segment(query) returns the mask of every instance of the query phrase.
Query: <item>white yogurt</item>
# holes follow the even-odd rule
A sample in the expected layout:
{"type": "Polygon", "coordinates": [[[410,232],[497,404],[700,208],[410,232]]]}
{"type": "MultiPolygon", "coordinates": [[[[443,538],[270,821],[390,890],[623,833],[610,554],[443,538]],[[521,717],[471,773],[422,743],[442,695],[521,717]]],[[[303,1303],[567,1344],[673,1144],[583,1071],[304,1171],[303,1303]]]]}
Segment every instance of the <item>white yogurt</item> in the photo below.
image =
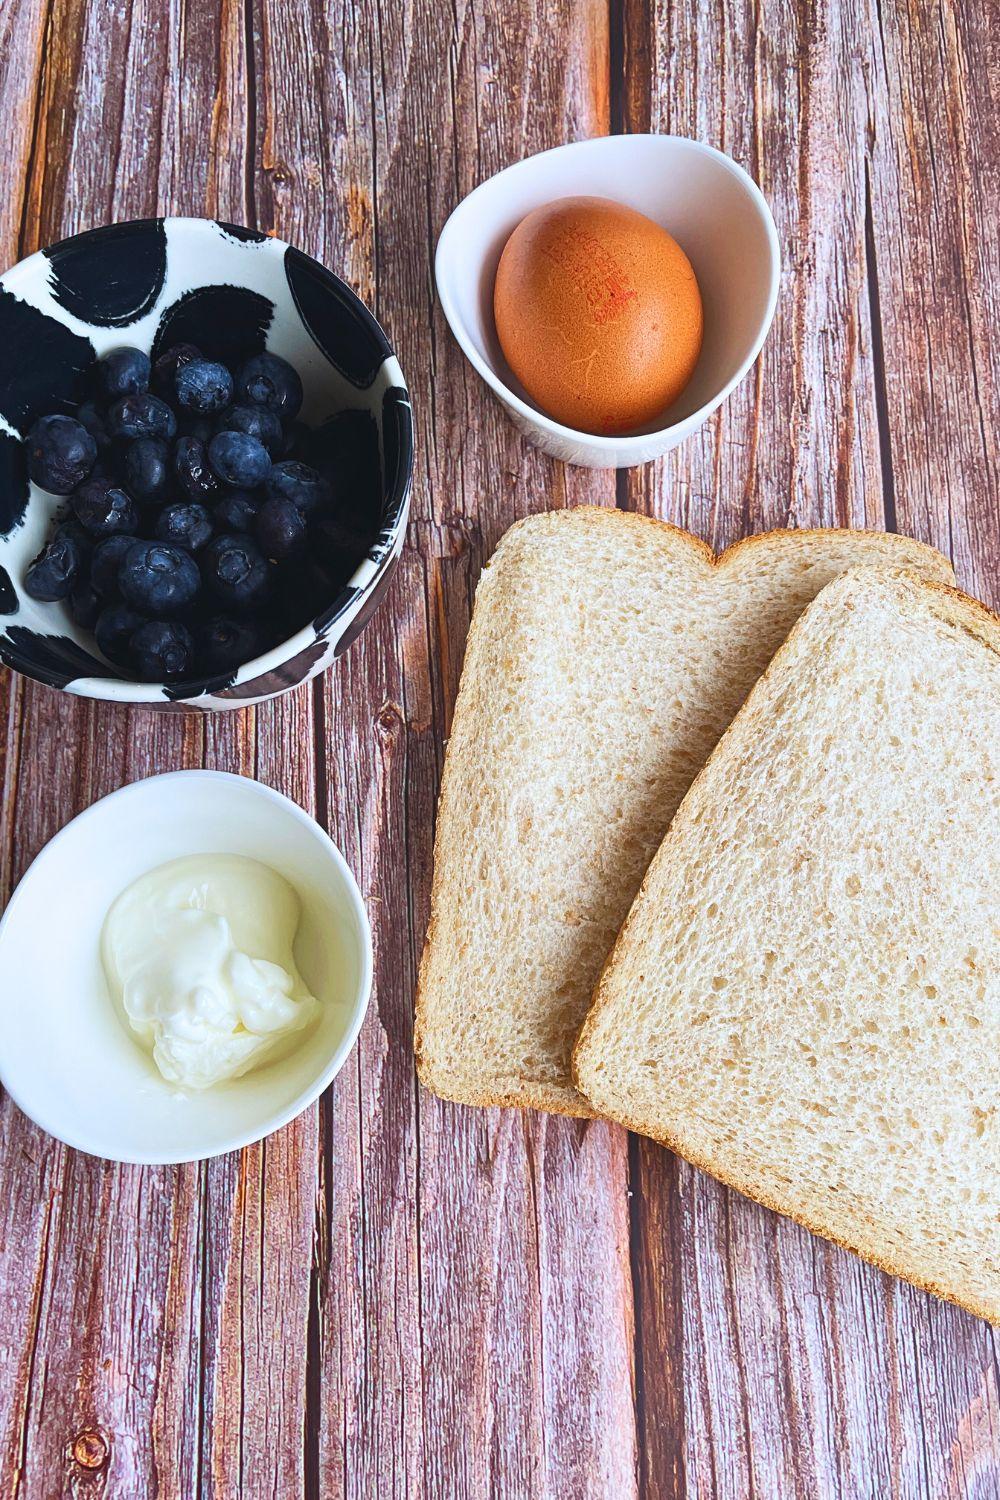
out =
{"type": "Polygon", "coordinates": [[[297,969],[292,951],[300,916],[300,899],[286,880],[264,864],[242,856],[209,854],[176,859],[144,875],[119,896],[106,916],[102,936],[102,959],[111,991],[132,1032],[149,1051],[165,1080],[198,1090],[241,1075],[287,1050],[291,1038],[316,1018],[319,1008],[297,969]]]}

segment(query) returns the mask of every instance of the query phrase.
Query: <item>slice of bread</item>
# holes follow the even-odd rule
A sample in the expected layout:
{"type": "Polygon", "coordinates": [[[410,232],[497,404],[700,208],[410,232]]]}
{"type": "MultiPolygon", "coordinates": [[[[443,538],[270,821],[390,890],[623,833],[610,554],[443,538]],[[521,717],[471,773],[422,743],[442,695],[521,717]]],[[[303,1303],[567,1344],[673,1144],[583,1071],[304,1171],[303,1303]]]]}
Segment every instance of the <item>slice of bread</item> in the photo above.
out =
{"type": "Polygon", "coordinates": [[[601,980],[573,1059],[577,1084],[598,1111],[655,1138],[729,1184],[889,1270],[995,1321],[1000,1315],[1000,620],[966,596],[903,571],[867,568],[833,582],[804,614],[689,792],[652,864],[601,980]]]}
{"type": "Polygon", "coordinates": [[[841,531],[778,532],[744,541],[717,558],[705,544],[663,523],[612,509],[585,508],[534,516],[509,530],[479,584],[442,786],[437,829],[431,919],[418,990],[415,1040],[421,1082],[446,1097],[470,1103],[527,1105],[583,1116],[593,1112],[571,1084],[570,1055],[597,978],[658,844],[690,783],[798,615],[825,584],[854,563],[893,561],[948,581],[951,567],[935,550],[897,536],[841,531]]]}

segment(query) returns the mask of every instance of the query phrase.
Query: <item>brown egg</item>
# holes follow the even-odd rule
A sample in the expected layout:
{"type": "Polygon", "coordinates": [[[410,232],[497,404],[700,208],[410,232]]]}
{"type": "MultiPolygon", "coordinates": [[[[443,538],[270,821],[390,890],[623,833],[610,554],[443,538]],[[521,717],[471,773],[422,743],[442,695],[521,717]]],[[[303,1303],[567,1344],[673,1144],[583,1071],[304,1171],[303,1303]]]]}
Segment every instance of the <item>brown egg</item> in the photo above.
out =
{"type": "Polygon", "coordinates": [[[678,244],[663,228],[641,213],[608,199],[572,196],[528,213],[511,235],[502,254],[495,281],[494,308],[497,331],[506,360],[528,393],[545,413],[569,427],[595,434],[624,433],[657,420],[684,390],[694,370],[701,347],[703,323],[701,296],[691,264],[678,244]]]}

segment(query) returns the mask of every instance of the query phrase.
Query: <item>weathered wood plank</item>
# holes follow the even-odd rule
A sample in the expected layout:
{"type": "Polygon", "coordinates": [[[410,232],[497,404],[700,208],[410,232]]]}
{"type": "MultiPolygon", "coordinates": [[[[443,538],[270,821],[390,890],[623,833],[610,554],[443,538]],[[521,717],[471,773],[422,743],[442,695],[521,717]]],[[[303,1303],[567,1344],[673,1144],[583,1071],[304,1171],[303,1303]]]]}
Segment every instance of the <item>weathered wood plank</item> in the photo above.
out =
{"type": "MultiPolygon", "coordinates": [[[[776,5],[757,13],[735,0],[692,9],[665,4],[626,6],[623,43],[626,125],[694,135],[729,152],[758,179],[775,215],[784,262],[775,322],[758,366],[699,436],[653,467],[627,477],[625,502],[690,527],[720,548],[745,533],[788,524],[881,524],[881,478],[865,277],[864,177],[855,142],[863,140],[867,101],[850,61],[857,19],[836,6],[815,26],[808,11],[776,5]],[[643,87],[647,57],[652,79],[643,87]]],[[[821,1309],[815,1296],[801,1296],[796,1336],[805,1361],[792,1355],[780,1244],[804,1252],[797,1231],[738,1199],[646,1141],[633,1150],[636,1235],[644,1493],[653,1496],[835,1493],[838,1448],[859,1442],[853,1427],[838,1433],[829,1393],[821,1309]]]]}
{"type": "MultiPolygon", "coordinates": [[[[24,1339],[12,1407],[23,1430],[22,1493],[46,1495],[89,1479],[88,1493],[146,1493],[155,1481],[162,1495],[193,1494],[200,1462],[202,1307],[222,1303],[220,1291],[202,1285],[203,1191],[214,1170],[113,1168],[52,1146],[6,1104],[7,1160],[36,1159],[44,1176],[24,1183],[35,1191],[42,1232],[33,1256],[26,1253],[24,1202],[13,1204],[15,1236],[4,1238],[2,1283],[14,1309],[7,1331],[24,1339]]],[[[245,217],[242,174],[236,200],[209,189],[204,151],[189,146],[210,136],[216,86],[210,49],[186,68],[182,9],[120,5],[98,8],[56,3],[49,21],[21,251],[90,224],[171,207],[245,217]],[[190,150],[164,165],[160,144],[171,140],[173,115],[186,111],[181,134],[190,150]],[[106,146],[121,132],[122,146],[116,156],[106,146]]],[[[134,777],[201,761],[203,737],[201,721],[155,717],[76,702],[27,683],[22,692],[10,875],[15,878],[46,837],[96,796],[134,777]]],[[[288,1246],[297,1266],[302,1252],[284,1213],[287,1174],[279,1169],[270,1202],[257,1206],[261,1225],[277,1220],[281,1230],[265,1245],[250,1235],[254,1256],[247,1269],[248,1304],[257,1298],[285,1337],[286,1363],[267,1372],[259,1360],[247,1382],[238,1368],[235,1386],[255,1418],[266,1408],[282,1369],[295,1373],[295,1339],[282,1324],[301,1300],[297,1276],[268,1275],[284,1263],[273,1242],[288,1246]]],[[[248,770],[247,744],[238,714],[230,726],[212,728],[209,757],[248,770]]],[[[260,1427],[261,1474],[299,1478],[302,1441],[268,1447],[260,1427]]],[[[216,144],[225,160],[241,161],[242,117],[237,141],[216,130],[216,144]]],[[[279,1400],[283,1421],[296,1422],[295,1400],[279,1400]]],[[[304,1325],[298,1383],[304,1388],[304,1325]]],[[[211,1435],[214,1408],[203,1414],[211,1435]]]]}
{"type": "Polygon", "coordinates": [[[271,201],[296,200],[305,226],[326,222],[326,259],[346,273],[387,324],[413,388],[418,448],[411,543],[385,611],[325,684],[330,826],[358,870],[377,921],[377,997],[361,1040],[357,1073],[342,1075],[333,1092],[325,1262],[319,1290],[317,1337],[322,1369],[315,1447],[321,1492],[365,1494],[424,1476],[425,1493],[483,1494],[507,1484],[525,1495],[558,1490],[558,1474],[582,1495],[601,1493],[609,1472],[628,1494],[634,1460],[625,1243],[623,1137],[602,1127],[580,1127],[454,1110],[414,1091],[411,1044],[413,982],[426,919],[432,823],[442,739],[453,700],[476,576],[499,535],[515,517],[544,503],[613,498],[608,478],[558,469],[524,446],[465,366],[434,304],[431,258],[436,232],[462,193],[509,160],[573,133],[607,127],[606,10],[573,0],[535,17],[533,8],[507,9],[502,23],[460,4],[452,17],[422,7],[405,16],[379,8],[337,9],[323,24],[344,43],[325,63],[320,20],[307,34],[278,27],[276,5],[263,10],[272,86],[301,101],[295,113],[264,103],[271,201]],[[568,1335],[556,1291],[567,1269],[591,1297],[568,1335]]]}
{"type": "MultiPolygon", "coordinates": [[[[12,1274],[0,1274],[0,1468],[13,1486],[21,1481],[26,1460],[27,1420],[35,1375],[34,1346],[52,1226],[52,1201],[60,1148],[39,1133],[25,1141],[20,1116],[5,1096],[0,1102],[0,1159],[4,1164],[6,1189],[0,1209],[0,1272],[10,1266],[12,1274]]],[[[47,17],[45,0],[29,0],[0,9],[0,108],[9,124],[7,160],[10,188],[0,205],[0,254],[5,264],[22,255],[37,111],[42,85],[42,59],[47,17]]],[[[17,877],[13,845],[17,820],[15,806],[21,755],[21,710],[24,682],[4,670],[0,675],[0,721],[5,726],[0,753],[2,796],[2,840],[0,844],[0,899],[5,905],[17,877]]]]}
{"type": "Polygon", "coordinates": [[[417,1239],[417,1143],[408,997],[413,989],[408,924],[409,894],[405,854],[410,843],[403,792],[409,752],[401,673],[400,621],[406,610],[404,559],[385,606],[370,626],[361,649],[354,647],[322,686],[328,725],[326,820],[356,873],[372,917],[375,946],[375,988],[354,1067],[345,1070],[333,1087],[326,1161],[325,1261],[317,1288],[318,1415],[315,1456],[320,1493],[356,1496],[416,1487],[422,1464],[421,1362],[424,1346],[419,1307],[420,1266],[417,1239]]]}
{"type": "Polygon", "coordinates": [[[913,5],[904,2],[873,13],[871,188],[872,256],[879,292],[881,344],[885,375],[884,449],[893,478],[893,502],[900,526],[952,553],[960,582],[997,609],[1000,604],[1000,477],[996,440],[1000,425],[1000,359],[996,331],[1000,317],[1000,226],[996,206],[1000,190],[1000,64],[994,12],[979,0],[959,7],[942,0],[913,5]]]}
{"type": "MultiPolygon", "coordinates": [[[[87,1382],[71,1380],[60,1386],[57,1352],[46,1344],[53,1314],[51,1289],[64,1235],[64,1205],[75,1197],[66,1180],[66,1152],[32,1128],[5,1098],[2,1107],[3,1157],[9,1189],[4,1195],[0,1250],[0,1285],[3,1299],[2,1376],[4,1484],[42,1493],[65,1471],[66,1445],[76,1435],[74,1389],[86,1403],[87,1382]],[[37,1442],[39,1413],[43,1406],[57,1439],[48,1452],[37,1442]]],[[[89,710],[4,675],[3,692],[8,714],[4,791],[4,895],[8,893],[29,859],[89,793],[89,766],[71,750],[87,733],[89,710]]],[[[13,122],[9,167],[12,190],[4,196],[1,254],[6,264],[37,246],[46,214],[46,129],[54,95],[50,6],[8,6],[0,20],[0,89],[5,117],[13,122]]],[[[63,1281],[69,1299],[77,1292],[95,1307],[100,1270],[92,1259],[90,1281],[79,1281],[64,1266],[63,1281]]],[[[92,1364],[93,1333],[90,1354],[82,1349],[78,1326],[70,1330],[78,1352],[77,1375],[92,1364]]],[[[88,1184],[99,1183],[97,1164],[85,1174],[88,1184]]]]}
{"type": "Polygon", "coordinates": [[[28,186],[33,175],[32,163],[36,145],[36,119],[43,87],[43,61],[49,14],[48,0],[10,0],[0,11],[0,95],[7,124],[7,164],[9,187],[0,206],[0,239],[6,264],[21,255],[24,236],[23,222],[28,209],[28,186]]]}
{"type": "MultiPolygon", "coordinates": [[[[319,1188],[319,1108],[313,1105],[283,1130],[238,1155],[205,1164],[203,1320],[204,1360],[200,1474],[211,1495],[271,1494],[291,1496],[304,1493],[306,1477],[305,1443],[310,1276],[319,1188]]],[[[311,813],[315,808],[316,772],[311,688],[307,685],[255,710],[257,734],[255,764],[240,767],[238,743],[235,764],[228,761],[219,769],[243,770],[286,794],[311,813]]]]}
{"type": "MultiPolygon", "coordinates": [[[[946,0],[883,7],[875,0],[872,11],[869,260],[877,298],[883,458],[889,501],[900,530],[928,539],[951,554],[960,583],[996,609],[1000,606],[1000,359],[995,332],[1000,314],[996,269],[1000,261],[1000,224],[995,207],[1000,183],[1000,66],[994,16],[979,2],[955,7],[946,0]]],[[[905,1463],[931,1495],[975,1495],[1000,1491],[1000,1409],[997,1331],[906,1289],[895,1288],[892,1300],[892,1349],[907,1392],[897,1427],[905,1463]]]]}
{"type": "MultiPolygon", "coordinates": [[[[774,323],[757,366],[699,434],[655,465],[628,474],[628,501],[688,527],[721,548],[743,534],[783,525],[882,525],[881,480],[865,267],[863,147],[868,103],[853,57],[858,28],[868,23],[854,4],[830,6],[819,24],[809,8],[772,3],[759,12],[742,0],[719,0],[692,9],[661,0],[647,13],[644,4],[626,6],[626,58],[652,59],[650,99],[638,99],[639,116],[626,119],[629,128],[688,134],[727,151],[758,180],[775,216],[782,256],[781,286],[774,323]]],[[[626,81],[626,109],[634,92],[626,81]]]]}
{"type": "MultiPolygon", "coordinates": [[[[306,1443],[308,1322],[321,1181],[319,1106],[313,1106],[277,1135],[238,1156],[206,1164],[204,1214],[204,1360],[199,1473],[202,1486],[213,1495],[305,1493],[307,1473],[306,1443]]],[[[203,129],[211,144],[207,160],[197,144],[199,126],[182,95],[177,148],[182,183],[187,180],[186,157],[195,173],[207,173],[190,203],[171,192],[170,206],[257,225],[302,244],[298,214],[272,201],[267,118],[261,112],[270,60],[265,17],[224,0],[217,20],[186,7],[182,14],[192,33],[180,42],[204,58],[218,55],[213,97],[202,96],[203,129]]],[[[285,793],[312,814],[316,811],[317,746],[321,746],[321,727],[314,721],[312,688],[304,687],[269,705],[212,719],[206,727],[205,765],[250,775],[285,793]]]]}
{"type": "MultiPolygon", "coordinates": [[[[425,1495],[439,1493],[459,1453],[466,1494],[628,1495],[635,1491],[635,1459],[624,1137],[609,1127],[462,1109],[420,1096],[422,1240],[429,1272],[424,1281],[426,1432],[425,1495]]],[[[517,29],[468,9],[459,9],[450,159],[428,158],[434,235],[458,198],[497,168],[534,150],[608,128],[608,29],[603,6],[554,6],[517,29]]],[[[431,554],[431,661],[442,664],[434,692],[439,734],[448,728],[475,578],[502,530],[521,513],[544,506],[612,500],[611,476],[562,468],[524,446],[463,361],[437,312],[435,320],[435,434],[461,449],[457,473],[448,452],[429,475],[438,540],[420,529],[418,545],[431,554]]],[[[429,881],[424,876],[416,908],[418,945],[426,920],[429,881]]],[[[410,825],[430,829],[427,787],[410,825]]],[[[417,225],[400,231],[412,244],[417,225]]],[[[427,514],[418,493],[417,518],[427,514]]]]}
{"type": "MultiPolygon", "coordinates": [[[[951,174],[937,204],[951,235],[950,253],[941,256],[941,230],[915,196],[901,205],[884,141],[888,114],[913,153],[913,125],[892,95],[909,87],[903,55],[890,89],[874,10],[863,4],[746,9],[738,0],[687,7],[626,5],[621,48],[625,71],[621,102],[625,125],[692,134],[730,152],[758,178],[775,214],[785,259],[774,327],[756,371],[697,439],[624,485],[624,501],[689,526],[720,547],[744,533],[784,524],[894,525],[952,550],[960,575],[989,596],[998,565],[995,475],[985,477],[976,397],[997,387],[981,374],[989,341],[964,339],[969,299],[978,300],[973,330],[989,328],[983,204],[975,202],[975,149],[994,164],[996,153],[961,114],[963,70],[953,17],[923,21],[920,50],[927,100],[950,122],[951,174]],[[955,337],[939,360],[921,331],[931,317],[932,295],[945,297],[955,337]],[[873,263],[872,212],[877,242],[885,232],[893,272],[888,282],[873,263]],[[889,376],[891,452],[884,427],[883,359],[889,376]],[[974,154],[958,188],[959,144],[974,154]],[[948,210],[957,198],[965,212],[958,223],[948,210]],[[913,404],[924,418],[913,432],[913,404]]],[[[743,1200],[644,1141],[634,1155],[641,1424],[645,1494],[972,1495],[985,1473],[1000,1481],[993,1340],[984,1325],[896,1283],[743,1200]],[[683,1411],[670,1397],[682,1375],[683,1411]]]]}

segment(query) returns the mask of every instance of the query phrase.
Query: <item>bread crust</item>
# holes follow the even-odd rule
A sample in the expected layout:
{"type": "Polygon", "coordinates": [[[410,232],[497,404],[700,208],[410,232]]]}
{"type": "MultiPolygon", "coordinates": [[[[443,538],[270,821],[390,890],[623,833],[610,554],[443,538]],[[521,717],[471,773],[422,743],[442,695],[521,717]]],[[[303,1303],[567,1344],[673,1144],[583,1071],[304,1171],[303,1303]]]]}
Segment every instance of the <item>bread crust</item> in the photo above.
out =
{"type": "Polygon", "coordinates": [[[477,1087],[473,1082],[453,1081],[452,1076],[436,1070],[425,1062],[421,1072],[418,1055],[418,1071],[421,1083],[438,1096],[451,1102],[480,1107],[531,1108],[568,1117],[583,1119],[598,1118],[597,1112],[578,1091],[558,1085],[533,1081],[522,1084],[520,1080],[491,1080],[491,1088],[477,1087]]]}
{"type": "MultiPolygon", "coordinates": [[[[450,815],[452,759],[446,755],[438,801],[434,875],[429,922],[418,974],[415,1002],[414,1048],[419,1081],[431,1090],[454,1101],[485,1106],[536,1108],[581,1118],[592,1117],[598,1112],[576,1087],[525,1079],[511,1087],[503,1087],[494,1080],[462,1081],[437,1069],[425,1038],[430,1027],[428,996],[431,980],[431,968],[441,944],[441,913],[445,900],[439,873],[440,829],[450,815]]],[[[709,544],[678,527],[655,518],[611,507],[585,506],[539,513],[519,520],[505,533],[483,571],[480,584],[527,536],[568,526],[602,527],[631,537],[646,536],[660,547],[665,542],[679,555],[715,571],[776,547],[797,550],[817,540],[845,542],[858,538],[885,540],[891,533],[845,528],[778,529],[741,539],[717,555],[709,544]]],[[[951,574],[950,564],[935,547],[907,538],[898,538],[899,543],[924,555],[929,565],[951,574]]],[[[466,649],[467,663],[482,631],[487,627],[474,609],[466,649]]],[[[458,721],[463,705],[463,693],[467,686],[464,671],[453,718],[458,721]]]]}
{"type": "MultiPolygon", "coordinates": [[[[1000,1327],[1000,1308],[958,1292],[910,1270],[859,1237],[855,1241],[832,1232],[817,1216],[783,1202],[742,1171],[684,1143],[671,1131],[651,1131],[627,1111],[602,1098],[599,1114],[636,1133],[650,1137],[695,1167],[764,1206],[786,1216],[818,1236],[847,1249],[874,1266],[1000,1327]]],[[[969,633],[990,650],[1000,656],[1000,616],[959,588],[922,577],[908,569],[879,566],[876,570],[880,578],[889,577],[936,606],[932,611],[951,626],[969,633]]],[[[659,862],[669,858],[672,846],[684,835],[676,816],[648,869],[637,896],[600,974],[591,1006],[578,1035],[570,1063],[576,1089],[588,1098],[589,1049],[602,1012],[614,1001],[610,989],[618,956],[625,948],[636,913],[656,875],[659,862]]],[[[754,713],[755,701],[762,697],[772,679],[780,676],[806,619],[803,614],[752,689],[744,705],[693,782],[678,812],[703,800],[708,771],[716,757],[726,755],[727,744],[739,721],[754,713]]],[[[849,587],[852,580],[873,569],[848,570],[828,586],[828,590],[849,587]]],[[[589,1089],[595,1094],[594,1075],[589,1074],[589,1089]]]]}
{"type": "Polygon", "coordinates": [[[870,1247],[839,1237],[809,1215],[787,1207],[750,1179],[733,1170],[728,1172],[717,1163],[695,1151],[683,1149],[669,1133],[652,1136],[624,1115],[604,1113],[604,1117],[640,1135],[645,1135],[725,1186],[735,1190],[766,1208],[781,1214],[817,1236],[854,1254],[878,1269],[955,1305],[1000,1328],[1000,1310],[992,1310],[987,1303],[965,1298],[948,1288],[905,1270],[870,1247]]]}
{"type": "Polygon", "coordinates": [[[507,550],[525,530],[540,530],[542,526],[576,523],[603,526],[635,532],[637,527],[647,527],[650,535],[661,540],[672,539],[685,551],[712,567],[726,566],[736,557],[775,545],[797,547],[803,540],[871,538],[882,540],[892,538],[923,553],[929,562],[942,563],[945,571],[954,573],[948,560],[934,545],[897,533],[881,531],[875,528],[827,527],[777,528],[738,539],[717,554],[708,542],[669,522],[637,512],[625,511],[613,506],[582,505],[544,512],[521,518],[504,533],[483,571],[492,568],[503,550],[507,550]]]}

